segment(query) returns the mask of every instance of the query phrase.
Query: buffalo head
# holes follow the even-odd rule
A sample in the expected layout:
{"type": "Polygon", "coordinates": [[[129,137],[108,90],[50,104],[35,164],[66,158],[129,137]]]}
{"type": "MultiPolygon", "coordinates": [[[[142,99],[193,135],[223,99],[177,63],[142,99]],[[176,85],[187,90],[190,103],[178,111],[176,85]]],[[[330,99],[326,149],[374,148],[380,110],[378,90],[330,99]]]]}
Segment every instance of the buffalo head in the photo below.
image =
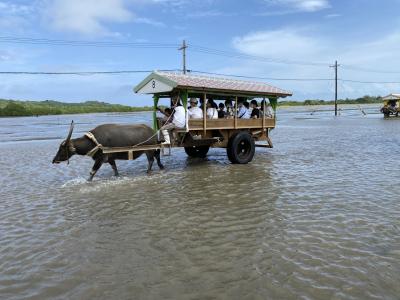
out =
{"type": "Polygon", "coordinates": [[[53,164],[55,163],[59,163],[64,161],[68,161],[69,164],[69,158],[75,154],[75,150],[73,145],[71,141],[71,138],[74,127],[74,123],[72,120],[69,132],[67,137],[60,145],[58,151],[53,160],[53,164]]]}

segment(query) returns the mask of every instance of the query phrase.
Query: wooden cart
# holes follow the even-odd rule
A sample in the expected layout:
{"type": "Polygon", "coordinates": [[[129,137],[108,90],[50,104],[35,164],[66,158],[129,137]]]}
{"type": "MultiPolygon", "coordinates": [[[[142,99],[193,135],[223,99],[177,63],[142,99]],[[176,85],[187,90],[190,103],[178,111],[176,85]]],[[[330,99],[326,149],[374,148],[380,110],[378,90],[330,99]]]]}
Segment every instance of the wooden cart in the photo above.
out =
{"type": "MultiPolygon", "coordinates": [[[[175,139],[171,142],[171,147],[184,147],[186,153],[192,157],[205,157],[210,147],[226,148],[228,157],[231,162],[242,164],[250,162],[253,158],[256,147],[262,147],[273,148],[269,133],[276,125],[275,115],[278,97],[292,96],[290,92],[274,87],[264,83],[196,75],[154,71],[133,89],[136,93],[147,94],[153,94],[154,105],[153,122],[154,130],[160,130],[160,125],[156,116],[159,100],[163,98],[170,98],[172,94],[179,93],[184,106],[187,110],[188,99],[192,97],[203,100],[203,112],[206,111],[206,102],[209,97],[217,101],[231,99],[234,104],[234,111],[237,112],[238,98],[268,100],[273,110],[272,116],[268,117],[264,115],[257,119],[241,119],[237,117],[217,119],[207,119],[205,113],[202,119],[187,119],[186,128],[177,130],[175,139]]],[[[158,149],[163,146],[154,144],[154,149],[158,149]]],[[[263,111],[266,111],[265,104],[263,111]]]]}
{"type": "Polygon", "coordinates": [[[400,94],[391,94],[382,98],[384,105],[381,109],[381,113],[383,113],[385,118],[392,117],[399,117],[400,109],[400,94]]]}

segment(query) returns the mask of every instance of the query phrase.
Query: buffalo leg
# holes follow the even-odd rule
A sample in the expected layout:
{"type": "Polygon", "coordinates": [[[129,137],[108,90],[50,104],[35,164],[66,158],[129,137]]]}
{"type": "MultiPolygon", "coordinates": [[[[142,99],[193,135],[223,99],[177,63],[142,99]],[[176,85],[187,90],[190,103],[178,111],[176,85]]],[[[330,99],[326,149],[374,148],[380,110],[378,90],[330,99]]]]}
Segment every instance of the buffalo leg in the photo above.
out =
{"type": "Polygon", "coordinates": [[[90,173],[90,177],[89,177],[88,181],[92,181],[93,178],[98,170],[102,165],[103,163],[102,159],[97,159],[94,164],[90,173]]]}
{"type": "Polygon", "coordinates": [[[160,152],[161,152],[159,148],[158,150],[156,150],[154,154],[157,161],[157,163],[160,169],[163,170],[164,168],[163,164],[161,162],[160,156],[160,152]]]}
{"type": "Polygon", "coordinates": [[[146,154],[148,161],[148,166],[147,173],[150,174],[151,172],[152,167],[154,160],[154,153],[150,151],[147,151],[146,154]]]}
{"type": "Polygon", "coordinates": [[[114,174],[117,178],[119,175],[119,173],[116,165],[115,160],[110,160],[109,163],[111,166],[114,172],[114,174]]]}

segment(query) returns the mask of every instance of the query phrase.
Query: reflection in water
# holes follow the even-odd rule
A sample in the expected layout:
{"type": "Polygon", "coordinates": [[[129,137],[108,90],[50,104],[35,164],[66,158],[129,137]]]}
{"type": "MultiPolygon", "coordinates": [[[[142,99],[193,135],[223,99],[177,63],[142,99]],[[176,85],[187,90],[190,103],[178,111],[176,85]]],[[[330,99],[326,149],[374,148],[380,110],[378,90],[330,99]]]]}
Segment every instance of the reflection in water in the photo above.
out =
{"type": "MultiPolygon", "coordinates": [[[[104,165],[93,182],[85,182],[92,163],[90,158],[74,157],[69,165],[52,166],[50,162],[62,138],[67,134],[71,116],[7,119],[0,119],[1,180],[0,203],[0,299],[34,298],[39,299],[67,298],[78,299],[94,298],[105,299],[208,299],[398,299],[400,274],[400,210],[396,188],[399,184],[397,160],[400,138],[397,134],[400,123],[392,120],[387,122],[378,115],[362,116],[353,111],[335,120],[325,112],[310,113],[296,108],[280,113],[278,127],[273,132],[274,149],[257,151],[254,161],[247,165],[230,165],[223,149],[211,149],[207,159],[189,159],[181,149],[174,150],[172,157],[162,157],[167,170],[146,175],[146,157],[130,162],[117,162],[122,176],[116,179],[110,167],[104,165]]],[[[101,123],[150,122],[150,113],[136,114],[75,116],[77,136],[101,123]]]]}

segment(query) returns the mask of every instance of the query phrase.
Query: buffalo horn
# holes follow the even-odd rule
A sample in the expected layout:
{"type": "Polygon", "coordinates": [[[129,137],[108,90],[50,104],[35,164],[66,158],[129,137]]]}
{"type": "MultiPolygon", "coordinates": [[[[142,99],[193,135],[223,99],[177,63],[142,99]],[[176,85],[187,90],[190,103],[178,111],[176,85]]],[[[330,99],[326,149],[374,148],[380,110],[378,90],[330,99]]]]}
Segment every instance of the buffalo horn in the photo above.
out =
{"type": "Polygon", "coordinates": [[[66,141],[69,141],[71,138],[74,127],[74,123],[72,120],[70,127],[70,128],[66,141]]]}

